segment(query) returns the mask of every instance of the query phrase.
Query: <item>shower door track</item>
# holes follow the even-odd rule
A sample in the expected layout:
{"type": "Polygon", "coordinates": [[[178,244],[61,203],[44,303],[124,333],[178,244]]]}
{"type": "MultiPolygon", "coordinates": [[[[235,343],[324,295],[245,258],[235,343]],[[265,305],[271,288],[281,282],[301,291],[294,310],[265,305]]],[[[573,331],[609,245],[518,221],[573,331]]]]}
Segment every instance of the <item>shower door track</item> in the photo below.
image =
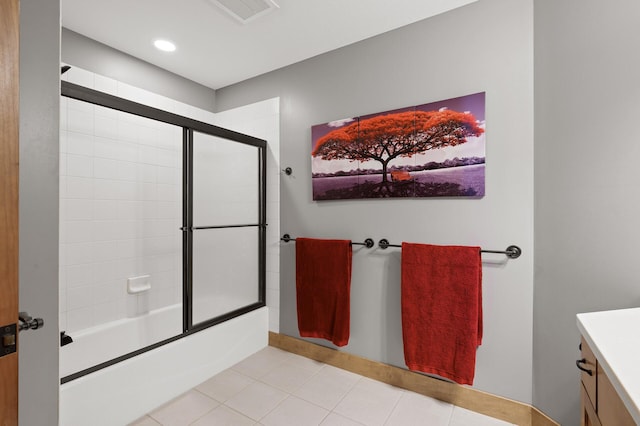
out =
{"type": "Polygon", "coordinates": [[[60,381],[63,384],[178,340],[213,326],[266,306],[266,141],[261,139],[132,101],[65,81],[61,81],[61,95],[66,97],[181,127],[183,132],[183,226],[179,228],[183,234],[183,316],[182,333],[63,377],[60,381]],[[193,131],[222,138],[239,143],[258,147],[258,223],[193,227],[193,131]],[[254,227],[258,229],[258,301],[198,323],[193,324],[193,289],[192,274],[193,230],[236,228],[254,227]]]}

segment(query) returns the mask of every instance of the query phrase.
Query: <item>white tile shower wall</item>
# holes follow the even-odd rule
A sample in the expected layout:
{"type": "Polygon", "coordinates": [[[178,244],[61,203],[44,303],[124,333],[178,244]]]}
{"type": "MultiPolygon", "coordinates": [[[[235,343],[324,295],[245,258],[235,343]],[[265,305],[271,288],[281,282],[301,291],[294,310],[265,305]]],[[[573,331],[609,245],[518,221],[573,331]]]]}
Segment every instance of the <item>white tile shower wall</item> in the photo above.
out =
{"type": "MultiPolygon", "coordinates": [[[[178,229],[181,225],[181,146],[182,132],[180,128],[62,97],[61,104],[63,112],[61,155],[61,219],[60,246],[61,254],[60,273],[61,293],[60,316],[62,329],[72,332],[180,302],[181,264],[181,235],[178,229]],[[142,274],[151,274],[152,289],[137,295],[127,294],[126,278],[142,274]]],[[[80,81],[89,82],[89,76],[85,73],[80,81]]]]}
{"type": "MultiPolygon", "coordinates": [[[[181,234],[177,231],[181,221],[181,129],[66,98],[61,98],[61,142],[60,307],[60,328],[72,332],[181,301],[181,234]],[[133,295],[126,294],[126,278],[143,274],[151,274],[152,288],[148,293],[133,295]]],[[[267,303],[270,313],[270,330],[278,331],[279,309],[279,151],[279,108],[277,98],[219,114],[214,114],[74,67],[62,77],[71,82],[202,121],[215,124],[265,139],[269,142],[268,164],[267,303]]]]}
{"type": "Polygon", "coordinates": [[[280,248],[280,188],[279,184],[281,171],[279,146],[280,136],[280,125],[279,98],[275,98],[222,112],[216,114],[214,124],[243,133],[258,137],[268,142],[267,159],[267,253],[266,269],[267,305],[269,309],[269,329],[274,332],[279,332],[279,310],[280,288],[279,258],[280,248]]]}

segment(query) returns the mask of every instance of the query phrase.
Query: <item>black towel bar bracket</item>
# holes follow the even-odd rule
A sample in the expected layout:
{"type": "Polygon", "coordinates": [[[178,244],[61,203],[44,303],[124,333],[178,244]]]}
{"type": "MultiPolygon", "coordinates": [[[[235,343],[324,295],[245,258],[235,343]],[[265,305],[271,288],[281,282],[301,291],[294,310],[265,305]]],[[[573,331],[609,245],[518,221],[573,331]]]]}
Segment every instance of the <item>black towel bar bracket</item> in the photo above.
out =
{"type": "MultiPolygon", "coordinates": [[[[504,254],[511,259],[517,259],[522,254],[522,250],[518,246],[514,245],[510,245],[504,251],[488,250],[481,250],[481,253],[489,253],[504,254]]],[[[386,249],[389,247],[403,247],[400,245],[394,244],[390,244],[387,239],[381,239],[377,245],[382,249],[386,249]]]]}
{"type": "MultiPolygon", "coordinates": [[[[373,239],[369,238],[368,238],[363,242],[351,242],[352,245],[360,245],[364,246],[368,248],[373,248],[375,243],[373,239]]],[[[289,234],[284,234],[280,240],[285,242],[296,241],[296,239],[291,237],[289,234]]]]}

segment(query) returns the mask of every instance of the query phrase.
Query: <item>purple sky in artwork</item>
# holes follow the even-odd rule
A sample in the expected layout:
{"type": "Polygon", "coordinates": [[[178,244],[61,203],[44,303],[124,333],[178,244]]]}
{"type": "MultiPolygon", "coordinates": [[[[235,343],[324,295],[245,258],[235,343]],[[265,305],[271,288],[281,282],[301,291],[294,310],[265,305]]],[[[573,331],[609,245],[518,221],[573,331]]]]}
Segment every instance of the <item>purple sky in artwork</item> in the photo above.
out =
{"type": "Polygon", "coordinates": [[[317,140],[334,129],[353,123],[359,119],[362,120],[381,115],[400,112],[415,109],[421,111],[432,111],[444,108],[461,112],[470,111],[480,123],[485,120],[485,92],[479,93],[438,101],[415,106],[407,107],[358,117],[346,118],[312,126],[312,135],[311,144],[312,150],[317,140]]]}
{"type": "Polygon", "coordinates": [[[469,111],[474,115],[477,120],[481,122],[485,120],[485,92],[483,92],[474,94],[430,103],[416,106],[416,109],[422,111],[429,111],[438,110],[445,107],[451,110],[462,112],[469,111]]]}

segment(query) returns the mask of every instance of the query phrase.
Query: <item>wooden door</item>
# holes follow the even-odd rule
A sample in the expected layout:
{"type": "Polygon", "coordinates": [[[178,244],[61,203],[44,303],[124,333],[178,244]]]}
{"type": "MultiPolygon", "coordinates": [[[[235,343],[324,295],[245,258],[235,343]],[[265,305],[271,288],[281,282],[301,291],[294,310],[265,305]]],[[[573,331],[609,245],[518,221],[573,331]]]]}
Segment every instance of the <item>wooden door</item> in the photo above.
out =
{"type": "MultiPolygon", "coordinates": [[[[19,140],[18,136],[19,124],[18,116],[19,112],[18,80],[19,72],[19,0],[0,0],[0,328],[0,347],[2,351],[0,359],[0,426],[18,426],[18,351],[4,355],[6,351],[11,352],[11,338],[6,336],[10,334],[4,326],[18,324],[18,174],[19,140]]],[[[17,331],[15,335],[17,350],[17,331]]]]}

